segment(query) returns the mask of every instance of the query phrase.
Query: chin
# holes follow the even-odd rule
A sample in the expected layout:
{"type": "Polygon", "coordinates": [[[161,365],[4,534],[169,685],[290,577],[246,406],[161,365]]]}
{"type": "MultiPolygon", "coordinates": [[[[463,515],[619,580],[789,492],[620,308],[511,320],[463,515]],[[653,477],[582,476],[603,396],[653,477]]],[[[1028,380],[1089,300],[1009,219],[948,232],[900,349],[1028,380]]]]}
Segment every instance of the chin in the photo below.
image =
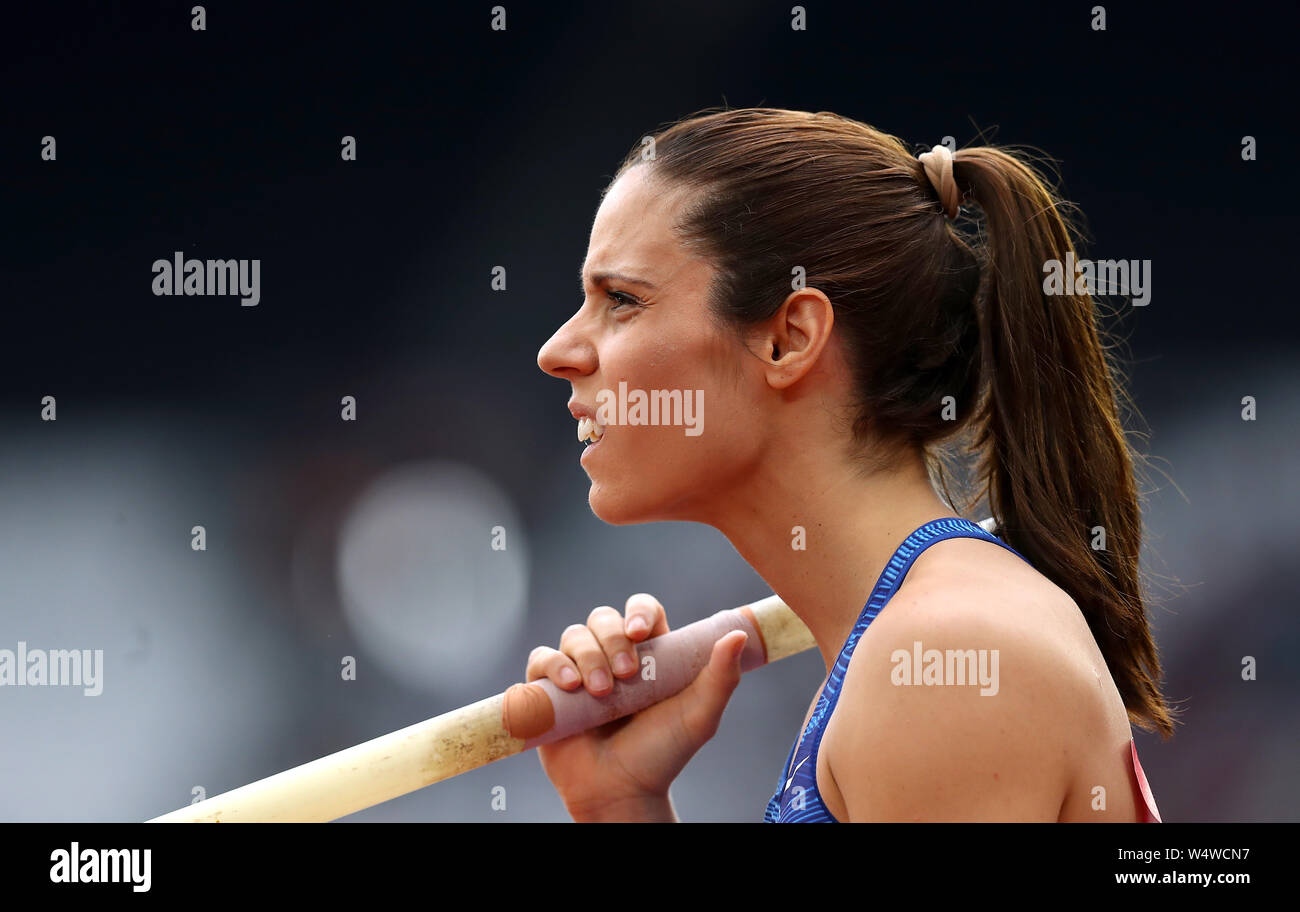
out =
{"type": "Polygon", "coordinates": [[[626,525],[683,519],[669,506],[678,499],[660,495],[664,492],[655,492],[642,489],[638,490],[636,480],[617,486],[603,485],[593,480],[588,499],[589,506],[597,518],[610,525],[626,525]]]}
{"type": "Polygon", "coordinates": [[[733,453],[712,448],[706,451],[692,439],[682,444],[680,428],[656,429],[657,433],[646,434],[633,440],[620,437],[606,438],[600,445],[600,450],[583,460],[583,467],[590,481],[588,505],[597,518],[610,525],[624,525],[671,521],[700,522],[699,516],[729,477],[733,453]]]}
{"type": "Polygon", "coordinates": [[[625,525],[649,522],[655,518],[652,511],[641,509],[634,503],[629,503],[626,496],[602,490],[600,485],[593,483],[588,499],[589,506],[597,518],[610,525],[625,525]]]}

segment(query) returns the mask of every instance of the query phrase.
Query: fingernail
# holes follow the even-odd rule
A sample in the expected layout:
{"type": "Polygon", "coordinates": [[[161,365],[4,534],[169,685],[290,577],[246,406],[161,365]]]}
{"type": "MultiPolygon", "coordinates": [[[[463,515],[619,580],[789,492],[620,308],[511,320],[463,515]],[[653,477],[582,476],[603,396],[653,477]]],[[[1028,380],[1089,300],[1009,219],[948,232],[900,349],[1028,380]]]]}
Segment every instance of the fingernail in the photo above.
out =
{"type": "Polygon", "coordinates": [[[575,684],[579,679],[578,675],[572,668],[564,667],[559,674],[561,685],[566,687],[575,684]]]}
{"type": "Polygon", "coordinates": [[[627,623],[627,630],[628,634],[637,633],[647,630],[648,626],[644,618],[640,616],[635,616],[627,623]]]}
{"type": "Polygon", "coordinates": [[[588,683],[591,690],[603,691],[611,686],[611,681],[608,673],[601,669],[593,672],[589,677],[588,683]]]}
{"type": "Polygon", "coordinates": [[[635,662],[631,656],[625,652],[620,652],[615,657],[613,663],[614,670],[616,674],[627,674],[634,670],[635,666],[635,662]]]}

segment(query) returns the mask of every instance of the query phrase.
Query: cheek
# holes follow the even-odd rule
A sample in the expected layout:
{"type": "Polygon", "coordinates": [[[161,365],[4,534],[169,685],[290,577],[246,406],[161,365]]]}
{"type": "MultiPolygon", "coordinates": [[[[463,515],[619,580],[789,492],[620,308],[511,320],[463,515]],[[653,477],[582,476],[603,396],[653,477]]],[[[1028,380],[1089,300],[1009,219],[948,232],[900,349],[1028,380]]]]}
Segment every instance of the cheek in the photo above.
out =
{"type": "Polygon", "coordinates": [[[629,344],[622,350],[613,351],[603,365],[603,383],[616,393],[620,382],[627,383],[627,391],[642,390],[649,396],[655,393],[672,394],[673,418],[680,416],[684,424],[673,426],[661,413],[659,426],[629,426],[643,441],[666,445],[676,440],[698,451],[707,440],[717,440],[729,414],[738,409],[744,411],[744,384],[739,372],[735,347],[719,336],[708,326],[695,326],[692,332],[669,334],[649,325],[641,344],[629,344]],[[683,431],[686,424],[693,425],[689,435],[683,431]]]}
{"type": "Polygon", "coordinates": [[[641,348],[636,365],[637,371],[662,388],[704,389],[706,398],[717,401],[735,396],[742,388],[739,359],[744,352],[735,339],[719,330],[711,321],[700,319],[692,322],[686,330],[654,331],[661,327],[651,327],[647,344],[641,348]]]}
{"type": "Polygon", "coordinates": [[[722,339],[701,333],[690,341],[659,339],[627,353],[609,352],[603,360],[603,384],[617,393],[620,381],[627,384],[627,390],[678,392],[669,415],[660,410],[659,425],[622,424],[610,429],[607,454],[592,453],[593,506],[600,515],[602,506],[623,518],[632,514],[653,514],[657,507],[693,500],[727,484],[730,478],[748,467],[760,447],[755,404],[749,401],[735,346],[722,339]]]}

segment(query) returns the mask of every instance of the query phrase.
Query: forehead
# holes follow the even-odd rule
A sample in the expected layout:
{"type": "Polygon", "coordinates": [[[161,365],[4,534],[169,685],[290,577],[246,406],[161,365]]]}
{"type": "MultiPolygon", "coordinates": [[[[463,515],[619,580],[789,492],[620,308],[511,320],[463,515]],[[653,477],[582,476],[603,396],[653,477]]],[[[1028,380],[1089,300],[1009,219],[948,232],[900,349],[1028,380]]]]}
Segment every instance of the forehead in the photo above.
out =
{"type": "Polygon", "coordinates": [[[584,268],[587,273],[623,271],[627,272],[670,271],[674,265],[690,256],[671,228],[688,194],[682,191],[672,191],[661,182],[650,178],[650,169],[642,165],[625,172],[610,188],[603,200],[594,219],[584,268]]]}

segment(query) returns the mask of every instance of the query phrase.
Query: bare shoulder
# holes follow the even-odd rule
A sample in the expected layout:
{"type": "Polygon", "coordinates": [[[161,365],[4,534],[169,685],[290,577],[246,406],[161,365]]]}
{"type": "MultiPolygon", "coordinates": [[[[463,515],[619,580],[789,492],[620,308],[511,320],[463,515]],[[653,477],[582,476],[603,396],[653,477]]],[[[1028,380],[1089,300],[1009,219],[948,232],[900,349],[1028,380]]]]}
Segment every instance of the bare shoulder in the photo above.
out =
{"type": "Polygon", "coordinates": [[[1114,715],[1097,672],[1106,668],[1078,608],[1066,593],[1011,552],[980,539],[950,539],[931,546],[916,561],[904,581],[856,647],[823,743],[836,800],[847,819],[900,820],[1056,820],[1069,791],[1079,756],[1089,737],[1113,724],[1114,715]]]}

